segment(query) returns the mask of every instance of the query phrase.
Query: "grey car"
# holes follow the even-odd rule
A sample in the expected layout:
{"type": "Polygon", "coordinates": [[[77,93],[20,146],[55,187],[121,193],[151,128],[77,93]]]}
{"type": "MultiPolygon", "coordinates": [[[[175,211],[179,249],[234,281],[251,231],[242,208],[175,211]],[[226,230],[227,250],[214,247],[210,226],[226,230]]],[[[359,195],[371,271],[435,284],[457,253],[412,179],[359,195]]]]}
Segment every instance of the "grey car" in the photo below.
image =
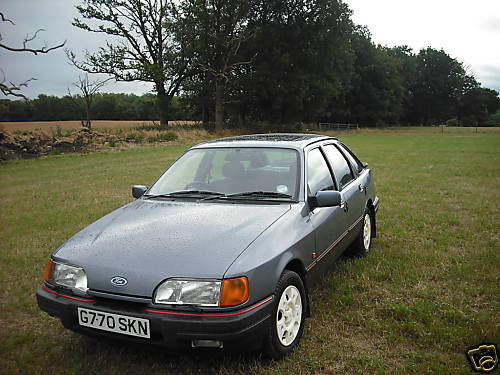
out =
{"type": "Polygon", "coordinates": [[[44,283],[37,291],[38,304],[41,309],[60,319],[65,327],[84,334],[117,338],[142,343],[160,344],[170,348],[261,348],[267,356],[278,359],[290,353],[298,344],[303,332],[305,317],[309,315],[308,290],[346,249],[358,256],[368,253],[376,230],[376,215],[379,205],[371,170],[336,138],[311,134],[264,134],[233,137],[202,143],[190,148],[149,187],[139,185],[133,186],[132,193],[136,200],[108,214],[82,230],[53,252],[46,269],[44,283]]]}

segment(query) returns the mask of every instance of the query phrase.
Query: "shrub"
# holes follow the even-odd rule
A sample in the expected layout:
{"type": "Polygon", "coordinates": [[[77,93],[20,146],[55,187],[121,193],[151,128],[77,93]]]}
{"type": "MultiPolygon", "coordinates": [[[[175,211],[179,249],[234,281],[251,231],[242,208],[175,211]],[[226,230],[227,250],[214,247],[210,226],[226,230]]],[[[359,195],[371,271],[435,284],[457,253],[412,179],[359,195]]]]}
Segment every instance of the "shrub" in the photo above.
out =
{"type": "Polygon", "coordinates": [[[130,141],[138,143],[140,143],[144,141],[144,138],[142,134],[134,133],[132,133],[127,136],[127,140],[130,141]]]}
{"type": "Polygon", "coordinates": [[[59,137],[59,138],[63,136],[62,130],[60,126],[56,126],[55,131],[53,127],[50,128],[53,137],[59,137]]]}
{"type": "Polygon", "coordinates": [[[488,118],[487,123],[489,125],[496,126],[500,126],[500,111],[499,111],[495,113],[490,115],[488,118]]]}
{"type": "Polygon", "coordinates": [[[134,128],[135,130],[142,131],[162,131],[168,129],[166,128],[160,127],[160,125],[156,123],[152,122],[154,123],[144,123],[141,125],[134,128]]]}
{"type": "Polygon", "coordinates": [[[160,133],[157,138],[160,141],[174,141],[178,139],[178,135],[172,132],[168,132],[166,133],[160,133]]]}
{"type": "Polygon", "coordinates": [[[146,138],[146,141],[149,143],[160,142],[173,141],[178,139],[178,135],[172,132],[168,132],[166,133],[160,133],[156,136],[150,136],[146,138]]]}
{"type": "Polygon", "coordinates": [[[61,150],[55,147],[54,146],[51,150],[51,154],[54,155],[59,155],[61,154],[61,150]]]}
{"type": "Polygon", "coordinates": [[[142,131],[151,131],[166,132],[164,131],[170,132],[174,129],[185,128],[192,128],[198,126],[196,125],[173,125],[166,127],[162,127],[157,123],[152,122],[154,123],[144,123],[141,125],[134,128],[135,130],[142,131]]]}

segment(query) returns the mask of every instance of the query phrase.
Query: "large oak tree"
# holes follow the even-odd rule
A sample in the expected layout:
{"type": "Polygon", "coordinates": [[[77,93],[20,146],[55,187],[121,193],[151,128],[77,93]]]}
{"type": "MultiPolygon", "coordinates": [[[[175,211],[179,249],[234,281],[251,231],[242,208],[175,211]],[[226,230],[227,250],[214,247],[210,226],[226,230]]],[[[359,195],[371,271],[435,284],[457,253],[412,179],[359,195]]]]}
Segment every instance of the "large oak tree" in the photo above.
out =
{"type": "Polygon", "coordinates": [[[84,60],[78,60],[74,52],[68,51],[68,57],[75,66],[89,73],[105,73],[111,75],[118,81],[140,81],[153,83],[156,92],[161,126],[168,126],[168,109],[172,98],[178,91],[182,82],[186,75],[189,61],[189,57],[186,52],[186,44],[190,44],[177,36],[177,25],[176,20],[177,12],[175,1],[167,0],[85,0],[77,8],[82,18],[75,18],[72,25],[89,32],[106,34],[113,37],[95,52],[86,51],[84,60]]]}

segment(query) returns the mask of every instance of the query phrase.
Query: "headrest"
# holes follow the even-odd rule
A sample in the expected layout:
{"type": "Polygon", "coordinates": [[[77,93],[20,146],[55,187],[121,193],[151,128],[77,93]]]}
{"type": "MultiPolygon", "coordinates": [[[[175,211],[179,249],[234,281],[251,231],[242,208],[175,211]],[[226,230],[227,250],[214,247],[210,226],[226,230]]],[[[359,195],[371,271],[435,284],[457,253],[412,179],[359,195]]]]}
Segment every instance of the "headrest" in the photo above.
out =
{"type": "Polygon", "coordinates": [[[222,169],[222,173],[224,177],[232,179],[236,179],[241,178],[244,174],[245,172],[244,167],[242,163],[238,161],[229,161],[231,162],[225,164],[222,169]]]}

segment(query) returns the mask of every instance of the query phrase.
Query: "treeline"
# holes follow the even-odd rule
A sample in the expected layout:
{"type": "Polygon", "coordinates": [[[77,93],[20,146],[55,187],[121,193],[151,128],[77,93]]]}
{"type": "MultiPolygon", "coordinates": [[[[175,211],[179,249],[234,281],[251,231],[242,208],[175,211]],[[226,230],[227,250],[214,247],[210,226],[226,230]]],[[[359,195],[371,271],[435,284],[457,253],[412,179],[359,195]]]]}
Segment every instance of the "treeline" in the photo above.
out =
{"type": "MultiPolygon", "coordinates": [[[[123,44],[107,45],[79,60],[74,52],[68,56],[74,65],[89,73],[106,73],[118,80],[136,80],[154,83],[154,94],[141,96],[101,94],[96,97],[92,107],[92,119],[160,119],[162,124],[174,119],[195,120],[216,124],[216,128],[257,124],[283,129],[292,124],[326,122],[358,123],[362,126],[456,124],[499,124],[500,100],[496,91],[482,87],[462,63],[442,50],[427,48],[417,52],[405,46],[387,47],[374,44],[368,30],[353,23],[349,6],[340,0],[223,0],[218,1],[194,0],[124,0],[117,3],[107,0],[92,0],[77,7],[81,17],[74,20],[73,25],[89,32],[103,32],[123,40],[123,44]]],[[[41,120],[75,118],[69,97],[57,98],[40,95],[37,99],[24,103],[3,101],[0,118],[14,120],[41,120]]]]}
{"type": "MultiPolygon", "coordinates": [[[[4,99],[0,100],[0,121],[55,121],[80,120],[84,118],[79,101],[83,99],[79,96],[73,97],[68,96],[58,97],[41,94],[37,98],[30,100],[12,100],[4,99]]],[[[141,96],[130,94],[98,93],[93,96],[93,103],[91,111],[92,119],[101,120],[158,120],[159,116],[155,94],[145,94],[141,96]]],[[[191,119],[193,115],[186,104],[182,103],[180,98],[174,97],[170,103],[169,110],[172,120],[180,120],[191,119]]]]}
{"type": "MultiPolygon", "coordinates": [[[[451,125],[500,125],[500,101],[495,90],[480,87],[474,78],[466,74],[462,64],[448,56],[444,51],[426,49],[415,55],[406,47],[390,48],[372,45],[366,34],[353,44],[354,50],[352,70],[344,75],[310,69],[305,60],[302,74],[281,72],[282,77],[272,76],[269,69],[261,78],[257,72],[240,77],[227,87],[228,95],[231,99],[226,105],[228,125],[243,126],[257,122],[265,123],[271,127],[275,125],[318,122],[338,122],[357,123],[363,126],[398,125],[426,125],[447,123],[451,125]]],[[[57,97],[42,94],[31,100],[0,100],[0,121],[59,121],[83,119],[80,108],[70,96],[57,97]]],[[[156,96],[152,94],[137,95],[129,94],[97,93],[93,98],[92,119],[109,120],[158,120],[159,116],[156,96]]],[[[169,120],[204,120],[210,122],[214,120],[214,98],[209,94],[202,96],[190,86],[181,97],[173,97],[168,107],[169,120]]],[[[296,71],[301,68],[294,63],[289,63],[296,71]]]]}
{"type": "MultiPolygon", "coordinates": [[[[447,123],[451,125],[500,124],[500,101],[497,91],[485,88],[470,74],[462,63],[448,55],[445,51],[427,48],[416,53],[406,46],[388,47],[373,44],[369,31],[352,23],[349,9],[341,2],[316,0],[310,8],[296,8],[292,14],[270,13],[275,15],[267,19],[262,17],[254,35],[241,49],[239,60],[252,63],[239,66],[233,70],[224,88],[228,124],[257,121],[278,124],[328,122],[357,123],[363,126],[403,125],[430,125],[447,123]]],[[[201,71],[184,85],[185,95],[192,107],[207,121],[215,118],[217,81],[201,71]]]]}

